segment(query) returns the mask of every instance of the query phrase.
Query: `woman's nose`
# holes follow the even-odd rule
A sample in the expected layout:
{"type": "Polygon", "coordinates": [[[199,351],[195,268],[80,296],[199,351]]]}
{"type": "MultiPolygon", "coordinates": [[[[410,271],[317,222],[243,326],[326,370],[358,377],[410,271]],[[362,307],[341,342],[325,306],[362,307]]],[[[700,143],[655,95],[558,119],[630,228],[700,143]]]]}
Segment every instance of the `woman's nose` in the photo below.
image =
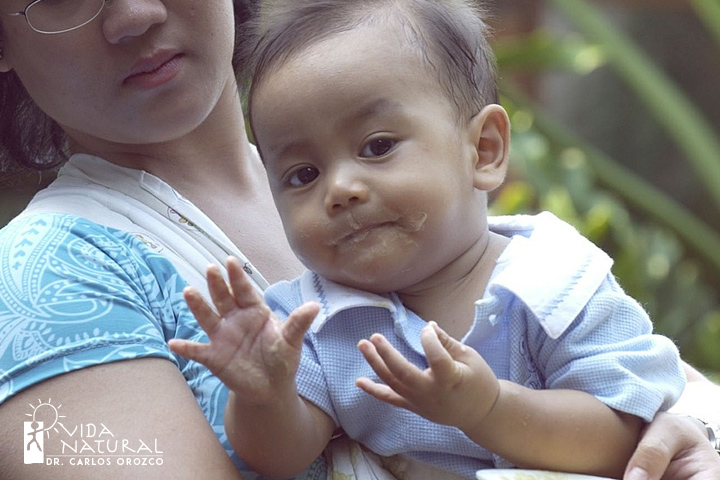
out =
{"type": "Polygon", "coordinates": [[[164,0],[108,0],[103,13],[103,32],[106,39],[113,44],[118,44],[129,41],[135,37],[143,35],[155,25],[166,22],[168,13],[164,0]]]}
{"type": "Polygon", "coordinates": [[[327,191],[325,205],[328,213],[333,214],[358,204],[364,203],[368,198],[369,191],[367,183],[351,173],[347,171],[334,171],[326,175],[327,187],[327,191]]]}

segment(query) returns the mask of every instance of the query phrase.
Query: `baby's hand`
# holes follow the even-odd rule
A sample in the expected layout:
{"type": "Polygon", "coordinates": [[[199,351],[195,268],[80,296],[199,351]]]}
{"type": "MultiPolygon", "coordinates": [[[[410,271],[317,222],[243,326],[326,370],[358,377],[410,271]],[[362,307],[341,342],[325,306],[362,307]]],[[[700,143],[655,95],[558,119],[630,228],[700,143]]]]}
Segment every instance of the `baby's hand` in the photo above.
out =
{"type": "Polygon", "coordinates": [[[380,334],[375,334],[368,340],[359,341],[358,348],[385,385],[377,383],[367,378],[357,378],[356,385],[380,400],[414,412],[436,423],[454,426],[466,431],[481,422],[492,409],[500,391],[499,381],[487,364],[477,351],[460,343],[445,333],[434,321],[422,330],[421,340],[430,367],[422,371],[408,361],[380,334]]]}
{"type": "Polygon", "coordinates": [[[170,340],[169,345],[173,352],[204,364],[244,402],[255,404],[261,404],[271,399],[279,392],[287,388],[294,388],[294,379],[298,366],[304,335],[318,311],[317,304],[306,304],[295,310],[284,323],[276,317],[245,276],[239,261],[231,257],[227,262],[229,286],[224,280],[218,266],[208,266],[207,278],[210,294],[217,313],[205,302],[198,291],[191,287],[186,288],[184,295],[190,309],[211,341],[208,345],[181,339],[170,340]]]}

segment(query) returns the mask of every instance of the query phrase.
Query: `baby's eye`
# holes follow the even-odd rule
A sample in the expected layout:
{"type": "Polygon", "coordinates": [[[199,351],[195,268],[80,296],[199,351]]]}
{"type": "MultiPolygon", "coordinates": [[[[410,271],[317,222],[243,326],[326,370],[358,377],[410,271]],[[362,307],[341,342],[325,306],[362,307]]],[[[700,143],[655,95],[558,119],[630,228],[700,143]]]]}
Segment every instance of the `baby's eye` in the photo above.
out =
{"type": "Polygon", "coordinates": [[[317,168],[309,166],[305,166],[293,171],[291,174],[287,176],[286,183],[293,187],[300,187],[309,184],[319,176],[319,172],[317,168]]]}
{"type": "Polygon", "coordinates": [[[360,154],[361,157],[366,158],[379,157],[385,155],[393,149],[396,145],[396,141],[392,139],[388,138],[378,138],[370,141],[364,146],[360,154]]]}

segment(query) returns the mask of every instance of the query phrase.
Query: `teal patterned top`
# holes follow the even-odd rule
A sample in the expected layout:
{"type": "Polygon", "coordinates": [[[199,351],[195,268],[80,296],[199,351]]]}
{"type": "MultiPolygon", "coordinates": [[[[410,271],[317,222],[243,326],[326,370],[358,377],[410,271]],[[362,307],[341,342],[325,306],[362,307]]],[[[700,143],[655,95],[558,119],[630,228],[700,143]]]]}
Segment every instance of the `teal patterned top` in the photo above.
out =
{"type": "MultiPolygon", "coordinates": [[[[267,284],[252,265],[207,217],[160,180],[143,172],[116,166],[96,157],[76,156],[61,170],[58,180],[35,198],[27,210],[0,231],[0,404],[15,394],[42,381],[81,368],[123,360],[152,357],[164,358],[174,363],[183,375],[219,440],[245,477],[250,480],[258,478],[234,453],[225,433],[223,418],[228,389],[202,365],[174,355],[167,346],[168,339],[179,338],[207,342],[207,338],[188,309],[182,295],[183,288],[189,284],[204,290],[204,268],[210,262],[221,264],[229,253],[240,257],[257,287],[262,290],[267,284]]],[[[324,479],[326,475],[325,461],[321,458],[298,479],[324,479]]]]}

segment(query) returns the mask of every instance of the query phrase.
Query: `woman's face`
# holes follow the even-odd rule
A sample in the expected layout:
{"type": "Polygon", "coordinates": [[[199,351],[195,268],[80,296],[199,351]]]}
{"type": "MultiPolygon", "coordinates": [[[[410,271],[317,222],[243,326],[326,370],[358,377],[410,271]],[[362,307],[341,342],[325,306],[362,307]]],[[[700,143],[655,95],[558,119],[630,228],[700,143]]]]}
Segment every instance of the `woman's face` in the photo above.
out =
{"type": "MultiPolygon", "coordinates": [[[[92,23],[64,34],[46,35],[33,31],[22,17],[0,16],[4,34],[0,42],[4,57],[0,61],[0,72],[12,70],[19,76],[29,94],[44,111],[61,125],[75,142],[98,145],[104,142],[133,145],[164,142],[178,138],[198,127],[210,114],[234,78],[231,62],[234,43],[233,5],[231,0],[109,0],[100,14],[92,23]]],[[[6,13],[24,10],[29,0],[6,0],[0,8],[6,13]]]]}

